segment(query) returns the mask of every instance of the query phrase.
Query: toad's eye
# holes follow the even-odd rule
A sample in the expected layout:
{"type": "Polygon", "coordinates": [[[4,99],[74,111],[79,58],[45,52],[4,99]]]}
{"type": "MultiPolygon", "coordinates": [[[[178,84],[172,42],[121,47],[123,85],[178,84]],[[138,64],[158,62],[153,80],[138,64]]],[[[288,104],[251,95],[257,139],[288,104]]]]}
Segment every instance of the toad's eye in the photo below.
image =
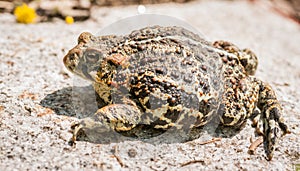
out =
{"type": "Polygon", "coordinates": [[[100,52],[96,50],[87,50],[84,54],[86,61],[86,62],[90,63],[94,63],[98,61],[100,56],[100,52]]]}

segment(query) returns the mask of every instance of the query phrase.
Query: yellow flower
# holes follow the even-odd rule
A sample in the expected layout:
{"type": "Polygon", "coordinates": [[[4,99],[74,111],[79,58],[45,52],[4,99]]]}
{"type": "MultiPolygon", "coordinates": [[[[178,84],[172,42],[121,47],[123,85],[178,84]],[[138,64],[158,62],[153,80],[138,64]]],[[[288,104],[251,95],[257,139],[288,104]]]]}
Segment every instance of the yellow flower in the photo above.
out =
{"type": "Polygon", "coordinates": [[[66,16],[65,18],[65,22],[68,24],[73,24],[74,22],[74,21],[73,17],[69,16],[66,16]]]}
{"type": "Polygon", "coordinates": [[[36,17],[37,17],[36,13],[34,9],[27,6],[27,4],[23,4],[23,5],[16,7],[14,11],[14,14],[16,18],[17,22],[22,23],[23,23],[27,24],[32,23],[34,22],[36,17]]]}

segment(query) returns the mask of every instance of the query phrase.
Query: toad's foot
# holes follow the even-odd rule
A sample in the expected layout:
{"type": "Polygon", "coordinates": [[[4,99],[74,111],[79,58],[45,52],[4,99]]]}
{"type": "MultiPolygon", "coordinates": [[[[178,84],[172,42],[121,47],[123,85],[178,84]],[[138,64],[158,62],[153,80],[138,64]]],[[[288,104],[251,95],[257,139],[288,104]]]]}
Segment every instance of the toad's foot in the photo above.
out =
{"type": "Polygon", "coordinates": [[[266,151],[268,161],[269,160],[271,160],[273,156],[274,150],[275,152],[275,147],[279,137],[279,129],[281,129],[283,133],[282,136],[290,133],[290,131],[287,126],[284,122],[282,115],[282,109],[276,97],[274,92],[268,84],[261,82],[260,83],[260,90],[258,103],[258,107],[260,108],[262,116],[261,118],[263,121],[263,132],[264,144],[266,151]]]}
{"type": "Polygon", "coordinates": [[[71,128],[73,131],[73,136],[71,142],[72,145],[78,138],[93,142],[97,142],[99,140],[99,136],[104,133],[114,130],[119,132],[131,130],[133,128],[140,122],[140,112],[138,108],[134,106],[125,104],[112,104],[99,109],[93,116],[82,119],[80,122],[73,124],[71,128]]]}

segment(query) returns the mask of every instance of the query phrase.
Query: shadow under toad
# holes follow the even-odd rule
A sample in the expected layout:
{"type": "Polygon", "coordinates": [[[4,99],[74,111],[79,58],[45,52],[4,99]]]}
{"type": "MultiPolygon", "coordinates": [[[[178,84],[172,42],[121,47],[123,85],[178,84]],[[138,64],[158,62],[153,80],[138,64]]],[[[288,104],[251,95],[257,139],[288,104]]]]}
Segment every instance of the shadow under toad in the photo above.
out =
{"type": "MultiPolygon", "coordinates": [[[[202,139],[199,141],[208,141],[215,137],[220,137],[227,138],[235,135],[242,129],[237,129],[229,127],[219,126],[219,121],[215,119],[205,126],[198,128],[193,128],[187,131],[178,130],[172,127],[166,130],[156,129],[150,125],[145,125],[141,124],[128,131],[119,132],[112,130],[108,130],[105,132],[97,132],[97,130],[93,130],[86,132],[82,131],[76,132],[76,141],[85,141],[102,144],[126,141],[141,141],[152,144],[179,143],[185,142],[197,139],[202,139]]],[[[105,103],[99,99],[97,94],[95,94],[92,86],[79,87],[78,86],[64,88],[47,95],[40,103],[41,106],[52,109],[58,115],[64,115],[81,119],[93,116],[93,115],[97,110],[105,105],[105,103]]],[[[70,144],[75,143],[71,139],[70,144]]]]}
{"type": "Polygon", "coordinates": [[[94,113],[95,113],[97,109],[97,105],[95,99],[96,97],[93,90],[92,86],[78,87],[75,86],[71,87],[67,87],[56,91],[52,93],[47,95],[44,99],[40,101],[40,105],[44,107],[52,109],[58,115],[63,115],[72,117],[76,117],[80,119],[83,118],[90,116],[94,113]]]}

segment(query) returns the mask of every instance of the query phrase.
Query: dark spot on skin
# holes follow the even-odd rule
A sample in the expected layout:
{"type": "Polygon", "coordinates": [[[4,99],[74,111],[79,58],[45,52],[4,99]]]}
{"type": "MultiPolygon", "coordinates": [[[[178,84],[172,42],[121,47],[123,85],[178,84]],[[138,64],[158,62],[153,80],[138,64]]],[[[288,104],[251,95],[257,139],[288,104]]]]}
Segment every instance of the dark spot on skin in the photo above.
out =
{"type": "Polygon", "coordinates": [[[224,71],[228,73],[226,74],[229,75],[233,74],[233,70],[230,68],[229,68],[224,71]]]}
{"type": "Polygon", "coordinates": [[[224,115],[222,116],[223,122],[224,124],[228,124],[232,123],[232,122],[234,119],[235,118],[227,117],[224,115]]]}
{"type": "Polygon", "coordinates": [[[139,76],[143,75],[145,72],[145,70],[140,70],[138,73],[139,76]]]}
{"type": "Polygon", "coordinates": [[[130,89],[130,93],[134,95],[134,97],[136,97],[138,93],[139,89],[138,87],[133,87],[130,89]]]}
{"type": "Polygon", "coordinates": [[[274,121],[278,122],[278,120],[280,117],[280,115],[278,109],[275,107],[271,109],[270,112],[270,118],[268,119],[272,120],[276,120],[274,121]]]}
{"type": "Polygon", "coordinates": [[[205,82],[202,80],[201,79],[199,83],[201,87],[203,86],[205,82]]]}
{"type": "Polygon", "coordinates": [[[146,108],[150,109],[151,107],[149,100],[145,103],[146,108]]]}
{"type": "Polygon", "coordinates": [[[159,68],[155,68],[155,72],[158,74],[164,74],[164,68],[160,67],[159,68]]]}
{"type": "Polygon", "coordinates": [[[230,81],[232,84],[236,84],[236,79],[235,78],[231,78],[230,81]]]}
{"type": "Polygon", "coordinates": [[[144,90],[140,92],[138,96],[139,97],[143,97],[147,96],[150,92],[146,90],[144,90]]]}
{"type": "Polygon", "coordinates": [[[165,115],[163,116],[167,118],[172,120],[170,121],[174,123],[175,121],[176,123],[176,121],[178,118],[181,112],[180,112],[176,110],[174,111],[168,110],[167,113],[163,114],[165,115]]]}
{"type": "Polygon", "coordinates": [[[193,124],[197,127],[198,126],[199,126],[204,123],[208,121],[209,116],[207,115],[203,117],[198,116],[195,120],[197,121],[193,124]]]}
{"type": "Polygon", "coordinates": [[[142,51],[147,48],[146,47],[145,45],[137,45],[137,49],[140,51],[142,51]]]}
{"type": "Polygon", "coordinates": [[[285,133],[290,133],[290,131],[288,129],[287,125],[281,122],[279,122],[279,126],[283,131],[285,133]]]}
{"type": "Polygon", "coordinates": [[[182,52],[180,47],[176,47],[175,53],[176,51],[177,54],[181,54],[181,52],[182,52]]]}
{"type": "Polygon", "coordinates": [[[162,126],[166,125],[169,123],[163,120],[157,119],[155,121],[150,124],[153,126],[153,127],[157,125],[162,126]]]}
{"type": "Polygon", "coordinates": [[[165,82],[164,81],[163,86],[166,91],[170,91],[171,87],[170,88],[171,84],[169,82],[165,82]]]}
{"type": "Polygon", "coordinates": [[[140,79],[141,83],[145,84],[143,85],[143,89],[146,85],[145,83],[147,82],[147,78],[145,77],[144,77],[140,79]]]}
{"type": "Polygon", "coordinates": [[[101,79],[105,79],[109,77],[110,73],[105,73],[101,78],[101,79]]]}
{"type": "Polygon", "coordinates": [[[222,61],[226,64],[228,61],[227,57],[222,57],[222,61]]]}
{"type": "Polygon", "coordinates": [[[170,41],[176,44],[178,44],[180,42],[176,39],[170,39],[170,41]]]}
{"type": "Polygon", "coordinates": [[[210,91],[210,89],[207,82],[205,82],[202,87],[203,93],[208,94],[210,91]]]}
{"type": "Polygon", "coordinates": [[[172,98],[168,98],[167,102],[169,103],[169,106],[174,106],[178,105],[179,101],[179,99],[174,97],[170,97],[172,98]]]}
{"type": "MultiPolygon", "coordinates": [[[[234,127],[238,129],[242,128],[242,126],[246,123],[247,119],[246,121],[246,115],[241,115],[241,116],[238,121],[234,124],[234,127]]],[[[237,110],[239,112],[240,112],[238,108],[237,110]]]]}
{"type": "Polygon", "coordinates": [[[181,66],[184,66],[182,67],[189,65],[191,65],[189,66],[193,65],[193,62],[192,61],[188,59],[185,59],[181,61],[181,66]]]}
{"type": "Polygon", "coordinates": [[[207,71],[207,67],[205,65],[201,65],[201,69],[204,71],[207,71]]]}
{"type": "Polygon", "coordinates": [[[117,53],[118,52],[118,48],[117,47],[113,47],[111,51],[113,53],[117,53]]]}
{"type": "Polygon", "coordinates": [[[134,76],[129,79],[132,81],[130,81],[132,85],[134,85],[138,84],[138,78],[135,76],[134,76]]]}
{"type": "Polygon", "coordinates": [[[165,39],[161,39],[160,42],[160,43],[165,44],[167,44],[167,41],[165,39]]]}
{"type": "Polygon", "coordinates": [[[74,60],[75,58],[75,53],[72,53],[68,56],[70,61],[74,60]]]}
{"type": "Polygon", "coordinates": [[[70,69],[68,70],[74,70],[75,68],[75,64],[72,64],[66,67],[70,69]]]}
{"type": "Polygon", "coordinates": [[[240,62],[244,67],[246,67],[248,63],[247,64],[248,60],[246,59],[241,59],[240,62]]]}
{"type": "Polygon", "coordinates": [[[200,101],[199,106],[199,110],[204,116],[206,115],[211,111],[216,108],[216,104],[217,104],[216,100],[213,98],[209,98],[211,99],[205,100],[200,101]]]}
{"type": "Polygon", "coordinates": [[[138,47],[137,46],[136,44],[129,44],[130,47],[134,49],[138,47]]]}

